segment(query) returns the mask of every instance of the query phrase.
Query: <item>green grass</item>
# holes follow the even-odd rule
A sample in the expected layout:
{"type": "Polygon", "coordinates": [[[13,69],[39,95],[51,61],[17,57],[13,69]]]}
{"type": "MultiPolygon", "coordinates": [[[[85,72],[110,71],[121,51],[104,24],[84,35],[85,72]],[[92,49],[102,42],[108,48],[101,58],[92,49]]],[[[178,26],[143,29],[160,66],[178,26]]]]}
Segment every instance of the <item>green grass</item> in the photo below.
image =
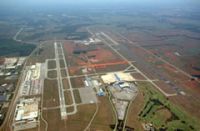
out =
{"type": "Polygon", "coordinates": [[[74,95],[75,99],[76,104],[77,103],[81,103],[82,102],[81,99],[80,94],[78,90],[73,90],[74,95]]]}
{"type": "Polygon", "coordinates": [[[143,121],[152,123],[155,127],[159,128],[162,127],[163,124],[165,128],[166,126],[167,128],[167,130],[172,131],[170,130],[180,129],[187,130],[187,131],[200,129],[200,124],[197,119],[192,117],[182,109],[179,107],[170,102],[167,98],[154,88],[150,83],[144,82],[140,82],[139,84],[140,92],[141,90],[144,94],[145,98],[145,102],[143,110],[141,111],[139,115],[141,120],[143,121]],[[156,111],[161,107],[171,112],[171,115],[175,114],[173,115],[178,118],[175,119],[170,121],[163,120],[166,119],[168,118],[162,118],[165,117],[164,114],[160,114],[160,113],[156,111]],[[160,104],[156,104],[151,100],[157,100],[161,103],[160,104]]]}

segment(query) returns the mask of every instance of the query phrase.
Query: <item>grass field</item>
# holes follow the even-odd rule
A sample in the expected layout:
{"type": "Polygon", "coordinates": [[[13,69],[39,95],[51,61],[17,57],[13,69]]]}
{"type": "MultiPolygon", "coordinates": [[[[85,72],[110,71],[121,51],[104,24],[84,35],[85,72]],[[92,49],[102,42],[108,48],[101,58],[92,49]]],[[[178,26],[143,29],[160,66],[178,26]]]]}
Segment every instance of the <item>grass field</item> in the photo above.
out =
{"type": "Polygon", "coordinates": [[[55,69],[56,68],[56,64],[55,60],[50,60],[52,61],[48,61],[48,69],[55,69]]]}
{"type": "Polygon", "coordinates": [[[141,123],[139,119],[139,116],[138,115],[143,107],[144,103],[144,97],[142,92],[138,92],[138,94],[135,99],[132,103],[129,110],[127,120],[126,125],[132,128],[137,129],[137,131],[143,131],[143,128],[141,123]]]}
{"type": "Polygon", "coordinates": [[[91,128],[89,129],[94,130],[96,131],[97,130],[109,131],[113,130],[109,127],[115,123],[114,113],[111,106],[108,98],[106,97],[99,97],[98,99],[99,101],[98,106],[99,104],[99,109],[97,114],[94,120],[91,125],[91,128]]]}
{"type": "Polygon", "coordinates": [[[65,68],[64,60],[59,60],[60,64],[60,68],[65,68]]]}
{"type": "Polygon", "coordinates": [[[55,70],[50,70],[52,71],[48,71],[48,78],[56,78],[57,76],[57,71],[55,70]]]}
{"type": "Polygon", "coordinates": [[[172,103],[165,97],[159,92],[156,90],[154,88],[151,84],[143,82],[139,82],[139,87],[142,92],[143,92],[144,98],[144,106],[140,113],[139,114],[141,121],[145,122],[149,122],[153,124],[157,129],[161,129],[161,128],[169,130],[179,130],[177,129],[184,130],[195,130],[200,129],[200,126],[199,121],[192,117],[182,109],[179,107],[178,107],[172,103]]]}
{"type": "Polygon", "coordinates": [[[43,98],[44,96],[43,102],[43,106],[46,107],[50,107],[59,106],[59,97],[58,92],[57,81],[55,80],[45,80],[44,85],[44,92],[43,96],[44,94],[43,98]]]}
{"type": "Polygon", "coordinates": [[[83,131],[86,127],[91,119],[96,109],[96,106],[91,104],[87,104],[83,106],[78,106],[78,112],[74,115],[68,116],[68,118],[66,122],[67,124],[67,129],[70,131],[83,131]]]}
{"type": "Polygon", "coordinates": [[[74,95],[75,99],[76,104],[77,103],[81,103],[81,99],[80,95],[79,90],[73,90],[74,95]]]}
{"type": "Polygon", "coordinates": [[[86,79],[84,77],[80,77],[78,78],[72,78],[70,79],[72,84],[72,87],[75,88],[81,88],[85,86],[83,81],[86,79]]]}
{"type": "Polygon", "coordinates": [[[65,91],[64,93],[66,105],[70,105],[73,104],[71,93],[70,91],[65,91]]]}
{"type": "Polygon", "coordinates": [[[67,73],[65,69],[60,70],[61,72],[61,76],[63,77],[67,77],[67,73]]]}
{"type": "Polygon", "coordinates": [[[69,86],[68,81],[65,77],[63,80],[62,78],[63,86],[64,89],[69,89],[69,86]]]}

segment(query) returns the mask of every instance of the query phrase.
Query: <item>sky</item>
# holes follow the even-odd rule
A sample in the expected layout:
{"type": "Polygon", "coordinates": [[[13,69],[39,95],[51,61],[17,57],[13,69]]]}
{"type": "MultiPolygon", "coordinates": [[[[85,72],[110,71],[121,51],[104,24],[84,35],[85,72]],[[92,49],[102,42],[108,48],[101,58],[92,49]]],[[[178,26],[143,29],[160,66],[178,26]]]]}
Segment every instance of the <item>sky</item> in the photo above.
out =
{"type": "Polygon", "coordinates": [[[0,0],[0,7],[2,7],[10,9],[13,7],[35,7],[39,6],[50,7],[59,7],[59,5],[66,6],[77,5],[85,7],[100,6],[115,6],[119,7],[125,5],[134,5],[151,6],[163,6],[163,7],[168,5],[169,6],[176,6],[176,5],[180,6],[184,5],[185,6],[195,6],[200,7],[200,0],[0,0]]]}
{"type": "Polygon", "coordinates": [[[16,5],[21,4],[48,4],[55,3],[53,4],[66,3],[82,4],[87,3],[96,3],[96,4],[100,3],[104,4],[102,3],[127,3],[125,2],[132,3],[144,3],[142,4],[148,3],[146,4],[151,3],[175,3],[177,2],[182,3],[186,3],[197,2],[200,0],[0,0],[0,3],[9,4],[18,4],[16,5]]]}

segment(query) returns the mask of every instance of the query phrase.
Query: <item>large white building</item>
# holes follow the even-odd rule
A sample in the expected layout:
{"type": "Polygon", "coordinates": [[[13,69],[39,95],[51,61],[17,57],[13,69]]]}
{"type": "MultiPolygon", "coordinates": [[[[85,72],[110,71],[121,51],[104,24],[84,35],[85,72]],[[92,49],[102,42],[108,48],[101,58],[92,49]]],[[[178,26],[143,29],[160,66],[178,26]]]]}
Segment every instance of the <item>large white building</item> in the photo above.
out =
{"type": "Polygon", "coordinates": [[[15,113],[15,117],[13,125],[15,131],[20,130],[28,129],[29,128],[33,128],[37,126],[38,125],[39,109],[39,103],[40,99],[38,98],[29,98],[27,99],[24,98],[20,99],[20,100],[18,104],[17,104],[15,113]]]}
{"type": "Polygon", "coordinates": [[[104,83],[109,84],[111,84],[118,81],[127,81],[128,82],[136,80],[128,73],[120,72],[116,72],[114,73],[107,73],[106,75],[102,75],[101,78],[102,79],[104,83]]]}

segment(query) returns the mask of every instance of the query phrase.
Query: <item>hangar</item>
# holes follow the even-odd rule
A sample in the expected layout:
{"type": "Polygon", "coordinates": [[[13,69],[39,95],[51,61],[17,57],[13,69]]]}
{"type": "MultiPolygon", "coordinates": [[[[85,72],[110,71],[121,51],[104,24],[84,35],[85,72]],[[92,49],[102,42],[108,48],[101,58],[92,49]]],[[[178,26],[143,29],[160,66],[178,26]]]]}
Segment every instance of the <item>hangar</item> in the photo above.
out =
{"type": "Polygon", "coordinates": [[[109,84],[111,84],[115,82],[126,81],[128,82],[136,80],[130,75],[130,73],[119,72],[115,72],[113,73],[107,73],[106,75],[102,75],[101,78],[102,79],[104,83],[109,84]]]}

